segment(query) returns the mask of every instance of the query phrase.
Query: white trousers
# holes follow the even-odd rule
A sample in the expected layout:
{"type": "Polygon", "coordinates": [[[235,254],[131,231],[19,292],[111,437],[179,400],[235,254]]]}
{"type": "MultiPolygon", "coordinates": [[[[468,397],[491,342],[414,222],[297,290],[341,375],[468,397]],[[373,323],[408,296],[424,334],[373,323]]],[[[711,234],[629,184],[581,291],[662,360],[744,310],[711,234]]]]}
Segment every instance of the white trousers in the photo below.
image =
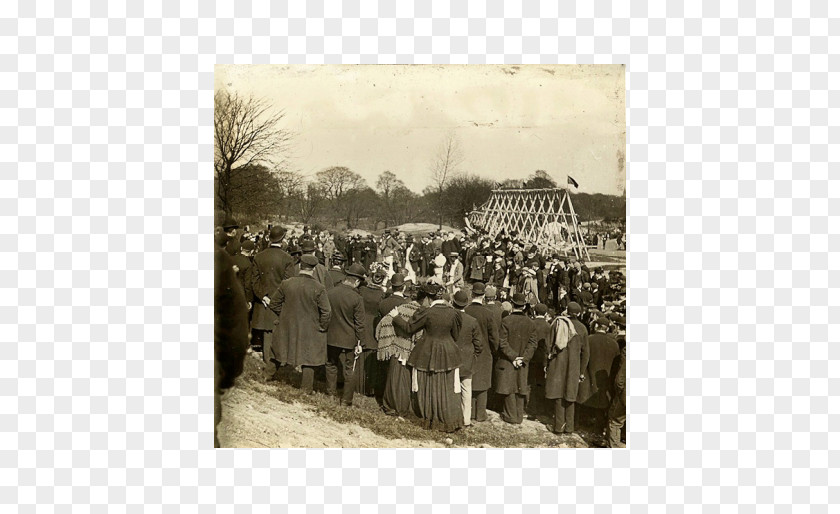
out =
{"type": "Polygon", "coordinates": [[[468,378],[463,378],[460,380],[461,390],[461,404],[465,427],[471,424],[472,393],[472,377],[468,378]]]}

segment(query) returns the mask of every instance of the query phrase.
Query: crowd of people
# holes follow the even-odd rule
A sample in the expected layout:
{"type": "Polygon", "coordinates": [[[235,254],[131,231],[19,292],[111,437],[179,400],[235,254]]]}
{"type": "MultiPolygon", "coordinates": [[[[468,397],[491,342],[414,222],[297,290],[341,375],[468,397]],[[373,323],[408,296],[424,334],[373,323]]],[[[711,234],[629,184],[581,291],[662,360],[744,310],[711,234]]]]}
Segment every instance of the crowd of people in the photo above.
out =
{"type": "Polygon", "coordinates": [[[616,229],[612,231],[588,231],[583,235],[585,243],[589,246],[595,247],[597,249],[606,249],[607,243],[610,239],[615,241],[615,248],[619,250],[626,250],[626,236],[623,230],[616,229]]]}
{"type": "Polygon", "coordinates": [[[554,433],[572,433],[581,419],[595,420],[596,430],[605,432],[609,446],[620,446],[625,409],[625,281],[622,272],[591,269],[573,255],[558,255],[524,243],[513,234],[431,232],[419,238],[388,229],[380,238],[314,233],[307,227],[297,234],[277,225],[255,234],[228,219],[216,232],[216,298],[217,396],[241,371],[241,365],[223,360],[240,358],[248,343],[275,370],[274,378],[279,378],[284,365],[300,370],[302,390],[313,393],[316,371],[324,369],[327,394],[335,396],[341,405],[352,406],[354,394],[373,396],[386,414],[405,417],[416,415],[429,427],[449,432],[464,429],[487,420],[487,409],[497,410],[506,423],[521,424],[525,416],[552,415],[554,433]],[[224,337],[234,337],[235,343],[226,343],[224,337]],[[339,395],[339,377],[344,379],[339,395]]]}

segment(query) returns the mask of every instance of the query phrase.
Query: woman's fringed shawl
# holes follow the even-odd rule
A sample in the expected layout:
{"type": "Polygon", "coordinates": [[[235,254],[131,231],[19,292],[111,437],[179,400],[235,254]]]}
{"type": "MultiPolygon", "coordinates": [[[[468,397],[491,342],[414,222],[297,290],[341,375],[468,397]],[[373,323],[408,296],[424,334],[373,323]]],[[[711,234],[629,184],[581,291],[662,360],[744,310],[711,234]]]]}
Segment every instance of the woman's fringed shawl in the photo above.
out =
{"type": "MultiPolygon", "coordinates": [[[[423,336],[423,329],[406,338],[396,332],[393,323],[393,319],[390,315],[386,315],[381,320],[376,329],[376,338],[379,344],[377,355],[378,360],[383,361],[387,361],[394,355],[404,364],[408,359],[415,343],[423,336]]],[[[398,306],[397,309],[401,317],[406,320],[410,320],[415,312],[421,307],[417,302],[412,301],[398,306]]]]}

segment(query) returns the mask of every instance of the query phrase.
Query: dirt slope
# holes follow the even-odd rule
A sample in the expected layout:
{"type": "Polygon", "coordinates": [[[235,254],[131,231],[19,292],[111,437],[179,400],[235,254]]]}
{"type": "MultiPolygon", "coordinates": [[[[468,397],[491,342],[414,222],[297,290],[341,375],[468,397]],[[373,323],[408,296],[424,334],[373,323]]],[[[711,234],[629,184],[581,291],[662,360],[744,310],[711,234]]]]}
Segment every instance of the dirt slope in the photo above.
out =
{"type": "Polygon", "coordinates": [[[378,435],[367,429],[354,425],[344,425],[319,415],[312,408],[299,403],[283,403],[254,387],[235,387],[226,393],[223,399],[223,418],[219,428],[219,437],[222,447],[240,447],[299,448],[303,447],[324,448],[370,448],[442,447],[440,443],[400,439],[389,439],[378,435]]]}

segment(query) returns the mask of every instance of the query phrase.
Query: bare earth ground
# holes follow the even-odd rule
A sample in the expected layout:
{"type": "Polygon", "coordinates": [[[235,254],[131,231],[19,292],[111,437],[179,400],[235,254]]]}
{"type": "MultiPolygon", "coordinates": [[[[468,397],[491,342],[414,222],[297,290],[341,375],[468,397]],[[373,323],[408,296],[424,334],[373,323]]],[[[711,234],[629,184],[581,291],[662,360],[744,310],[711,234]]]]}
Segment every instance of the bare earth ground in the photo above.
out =
{"type": "Polygon", "coordinates": [[[270,396],[261,390],[272,386],[251,383],[244,387],[239,385],[226,393],[223,399],[223,419],[218,431],[221,447],[274,448],[368,448],[441,447],[446,445],[431,440],[427,442],[387,438],[354,424],[345,425],[320,415],[314,408],[301,403],[284,403],[270,396]]]}
{"type": "MultiPolygon", "coordinates": [[[[321,393],[310,396],[302,394],[297,387],[300,375],[289,369],[280,381],[266,381],[266,372],[256,353],[246,357],[246,368],[236,385],[223,396],[223,418],[219,428],[219,437],[222,447],[273,447],[294,448],[307,447],[354,448],[377,447],[421,448],[442,447],[587,447],[604,445],[600,436],[585,431],[581,434],[557,435],[551,433],[547,426],[552,420],[547,416],[536,419],[526,419],[522,425],[510,425],[502,421],[496,412],[488,410],[489,420],[468,429],[449,434],[426,429],[418,418],[405,419],[388,416],[382,412],[374,399],[357,395],[353,408],[339,407],[336,399],[321,393]]],[[[316,381],[316,390],[323,390],[324,383],[316,381]]]]}

